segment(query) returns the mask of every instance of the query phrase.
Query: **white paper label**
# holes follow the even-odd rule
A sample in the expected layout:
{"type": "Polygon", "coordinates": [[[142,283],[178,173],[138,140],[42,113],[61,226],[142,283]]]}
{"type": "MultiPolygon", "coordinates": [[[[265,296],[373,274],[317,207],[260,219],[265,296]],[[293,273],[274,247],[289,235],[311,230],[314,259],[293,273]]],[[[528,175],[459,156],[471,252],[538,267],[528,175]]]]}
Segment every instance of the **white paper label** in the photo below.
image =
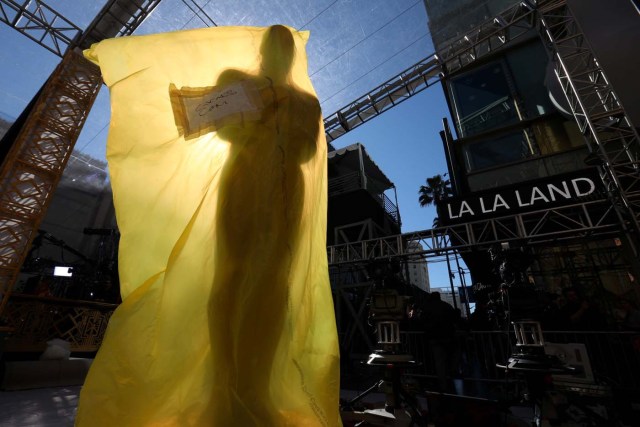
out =
{"type": "Polygon", "coordinates": [[[214,87],[201,90],[190,88],[185,88],[176,91],[173,95],[179,98],[180,112],[173,112],[181,115],[187,136],[200,134],[204,131],[212,131],[223,125],[250,120],[258,120],[262,104],[259,95],[254,83],[248,80],[244,80],[219,87],[214,87]]]}

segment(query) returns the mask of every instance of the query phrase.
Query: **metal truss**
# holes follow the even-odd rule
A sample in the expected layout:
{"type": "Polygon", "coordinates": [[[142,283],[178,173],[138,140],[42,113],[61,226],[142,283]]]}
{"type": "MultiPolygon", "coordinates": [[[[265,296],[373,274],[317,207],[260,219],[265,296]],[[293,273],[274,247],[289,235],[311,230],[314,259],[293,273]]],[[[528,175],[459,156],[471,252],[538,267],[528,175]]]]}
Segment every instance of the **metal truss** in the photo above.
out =
{"type": "Polygon", "coordinates": [[[79,43],[81,47],[88,47],[92,44],[108,38],[131,35],[150,14],[160,2],[162,0],[109,0],[84,33],[79,43]]]}
{"type": "Polygon", "coordinates": [[[59,13],[39,0],[27,0],[20,2],[12,0],[0,0],[0,21],[10,26],[48,50],[61,57],[74,40],[81,32],[80,28],[75,25],[59,13]]]}
{"type": "Polygon", "coordinates": [[[452,73],[462,68],[467,67],[479,59],[494,53],[499,48],[519,37],[530,32],[535,26],[535,8],[530,2],[525,0],[511,7],[490,20],[483,23],[462,37],[449,44],[438,53],[439,60],[445,73],[452,73]]]}
{"type": "Polygon", "coordinates": [[[452,251],[465,252],[474,249],[487,249],[494,245],[506,242],[510,242],[523,245],[545,245],[578,239],[588,239],[619,236],[619,223],[613,206],[606,200],[595,200],[543,210],[437,228],[433,229],[326,247],[330,265],[367,262],[372,260],[399,257],[409,258],[419,256],[429,257],[442,255],[452,251]],[[415,246],[411,247],[412,242],[419,243],[423,249],[416,251],[415,246]]]}
{"type": "MultiPolygon", "coordinates": [[[[338,111],[324,118],[325,131],[328,143],[336,139],[407,99],[440,81],[443,69],[450,72],[468,65],[499,47],[525,33],[532,28],[531,20],[532,8],[526,1],[505,11],[489,23],[484,24],[480,27],[446,48],[441,58],[432,54],[382,84],[338,111]]],[[[131,34],[155,8],[161,0],[110,0],[80,38],[79,45],[84,48],[105,38],[131,34]]],[[[61,55],[74,38],[72,36],[53,53],[61,55]]],[[[81,31],[58,13],[56,19],[62,20],[75,29],[74,37],[81,31]]],[[[12,0],[0,0],[0,5],[7,4],[16,10],[17,4],[12,0]]],[[[63,31],[64,27],[56,28],[49,24],[53,35],[63,31]]],[[[44,10],[53,10],[38,0],[36,3],[44,10]]],[[[30,37],[44,46],[52,50],[36,38],[30,37]]],[[[11,25],[9,18],[2,20],[11,25]]],[[[30,5],[32,1],[27,1],[24,5],[30,5]]]]}
{"type": "MultiPolygon", "coordinates": [[[[557,261],[559,257],[563,257],[578,254],[578,253],[583,255],[588,254],[592,257],[598,267],[608,271],[628,271],[628,267],[625,263],[619,246],[598,246],[598,242],[582,242],[564,246],[559,249],[558,247],[550,247],[538,248],[536,251],[536,259],[540,261],[557,261]]],[[[554,272],[552,273],[561,273],[562,266],[554,270],[550,267],[545,270],[554,272]]]]}
{"type": "Polygon", "coordinates": [[[564,0],[538,0],[540,31],[552,48],[555,61],[555,70],[566,96],[575,119],[599,167],[601,177],[608,191],[609,196],[618,213],[619,219],[631,248],[636,259],[640,258],[640,138],[637,129],[631,123],[613,88],[604,73],[564,0]]]}
{"type": "MultiPolygon", "coordinates": [[[[67,49],[62,61],[49,79],[36,105],[27,120],[0,169],[0,316],[4,310],[24,259],[45,213],[75,143],[102,83],[99,69],[71,49],[67,49]]],[[[86,46],[104,37],[131,34],[161,0],[110,0],[89,27],[79,42],[80,46],[86,46]]],[[[38,1],[39,10],[52,10],[38,1]]],[[[3,6],[13,1],[0,0],[3,6]]],[[[56,45],[60,55],[63,50],[61,45],[56,45]]],[[[25,2],[23,6],[25,11],[31,2],[25,2]]],[[[58,22],[53,18],[48,25],[58,22]]],[[[73,45],[69,38],[66,46],[73,45]]],[[[11,21],[19,22],[19,18],[11,21]]]]}
{"type": "MultiPolygon", "coordinates": [[[[368,281],[356,283],[345,283],[343,277],[332,281],[332,290],[334,297],[334,302],[336,317],[336,323],[338,331],[340,348],[343,354],[348,354],[353,358],[359,358],[367,353],[374,348],[374,343],[371,339],[372,335],[367,321],[369,314],[369,306],[372,290],[372,283],[368,281]]],[[[339,274],[349,274],[352,272],[346,271],[340,271],[339,274]]]]}
{"type": "Polygon", "coordinates": [[[12,0],[0,0],[0,21],[10,26],[58,56],[62,57],[67,49],[76,45],[86,48],[92,44],[111,37],[131,35],[140,24],[144,21],[162,0],[109,0],[105,6],[84,32],[61,14],[39,0],[27,0],[20,2],[12,0]]]}
{"type": "MultiPolygon", "coordinates": [[[[557,72],[581,129],[587,137],[592,150],[602,162],[602,176],[611,193],[618,195],[609,200],[593,200],[560,207],[327,247],[329,262],[333,268],[350,267],[376,259],[427,257],[438,257],[454,251],[462,252],[487,248],[504,242],[541,247],[578,240],[620,236],[620,224],[633,224],[637,231],[640,208],[640,179],[638,175],[638,133],[633,128],[563,0],[539,0],[534,7],[528,0],[519,3],[450,44],[437,57],[434,53],[323,120],[328,142],[332,141],[440,81],[444,73],[450,74],[468,67],[517,38],[531,33],[537,23],[551,44],[557,58],[557,72]],[[423,249],[416,251],[414,242],[419,243],[423,249]]],[[[6,304],[17,275],[101,82],[98,70],[69,49],[75,43],[84,48],[104,38],[131,34],[158,4],[160,0],[110,0],[82,35],[77,27],[40,1],[0,0],[0,19],[57,55],[68,52],[45,88],[40,100],[21,132],[0,171],[0,315],[6,304]]],[[[336,283],[336,307],[344,307],[346,316],[355,321],[345,329],[340,342],[345,345],[361,334],[365,347],[372,347],[363,320],[370,290],[370,282],[336,283]],[[359,304],[351,300],[354,294],[358,294],[359,304]]],[[[14,328],[31,327],[19,323],[33,303],[10,309],[8,316],[14,328]]],[[[73,311],[68,316],[74,323],[79,319],[91,319],[95,315],[73,311]]],[[[89,326],[90,335],[102,336],[103,328],[89,326]]],[[[41,314],[47,310],[34,310],[41,314]]]]}
{"type": "Polygon", "coordinates": [[[328,143],[336,139],[418,93],[440,81],[441,68],[436,56],[432,54],[379,86],[336,112],[324,118],[325,131],[328,143]]]}
{"type": "Polygon", "coordinates": [[[0,314],[6,304],[24,259],[45,213],[75,143],[102,83],[99,69],[74,51],[69,49],[48,81],[37,103],[20,132],[0,169],[0,314]]]}
{"type": "MultiPolygon", "coordinates": [[[[601,175],[613,202],[606,208],[607,232],[622,224],[624,234],[640,235],[640,153],[638,131],[631,124],[578,26],[566,6],[564,0],[538,0],[535,5],[526,0],[517,4],[452,43],[436,55],[431,56],[325,119],[327,138],[331,141],[380,114],[400,102],[437,82],[443,73],[449,74],[467,67],[513,40],[529,33],[538,25],[540,34],[550,42],[556,56],[557,72],[578,123],[593,153],[597,154],[602,163],[601,175]],[[402,87],[402,81],[415,82],[417,86],[402,87]],[[386,99],[391,93],[399,99],[386,99]]],[[[328,249],[330,263],[337,263],[407,255],[405,245],[413,239],[427,247],[426,255],[454,249],[464,250],[469,247],[510,240],[522,240],[532,243],[568,237],[575,238],[577,233],[598,233],[603,223],[599,221],[584,223],[579,221],[564,229],[555,229],[547,236],[540,232],[544,227],[534,228],[529,236],[525,228],[518,228],[531,213],[509,217],[512,224],[505,226],[505,218],[482,221],[485,225],[477,239],[473,230],[478,224],[466,224],[362,242],[333,246],[328,249]],[[513,229],[512,235],[500,232],[513,229]]],[[[569,206],[537,213],[543,221],[562,214],[569,206]]],[[[638,236],[629,238],[638,259],[638,236]]],[[[584,204],[585,219],[598,214],[584,204]]]]}
{"type": "Polygon", "coordinates": [[[493,52],[498,48],[530,31],[534,26],[535,9],[527,2],[523,2],[510,8],[489,22],[484,24],[448,46],[438,55],[432,54],[351,103],[325,118],[324,123],[327,140],[330,142],[372,119],[387,110],[440,81],[443,72],[450,73],[464,67],[493,52]]]}
{"type": "MultiPolygon", "coordinates": [[[[602,177],[610,194],[617,194],[609,200],[595,200],[562,207],[369,240],[327,247],[329,262],[334,268],[342,265],[361,264],[377,259],[427,257],[441,256],[452,251],[463,252],[475,249],[487,249],[496,244],[507,242],[541,248],[565,243],[582,242],[610,237],[622,237],[626,229],[625,222],[635,221],[637,227],[640,198],[640,187],[638,171],[638,141],[637,130],[633,128],[576,24],[568,14],[563,1],[537,1],[538,9],[527,0],[512,7],[451,44],[433,57],[440,66],[440,73],[450,74],[468,67],[478,60],[491,54],[516,38],[530,34],[544,35],[542,28],[550,39],[561,69],[558,73],[581,130],[605,162],[602,177]],[[554,32],[549,32],[546,21],[552,21],[554,32]],[[416,252],[414,242],[419,243],[424,249],[416,252]],[[561,7],[561,16],[553,15],[561,7]],[[538,25],[538,31],[532,31],[538,25]]],[[[325,122],[328,139],[331,141],[382,112],[372,107],[376,98],[370,94],[342,109],[325,122]]],[[[349,312],[354,323],[348,331],[347,339],[352,339],[357,327],[362,335],[362,302],[357,312],[353,307],[349,312]]],[[[593,276],[593,264],[573,273],[592,280],[600,280],[599,276],[593,276]]],[[[377,87],[371,94],[385,93],[377,87]]],[[[405,91],[405,97],[412,96],[411,92],[405,91]]],[[[336,288],[339,295],[339,283],[336,288]]]]}

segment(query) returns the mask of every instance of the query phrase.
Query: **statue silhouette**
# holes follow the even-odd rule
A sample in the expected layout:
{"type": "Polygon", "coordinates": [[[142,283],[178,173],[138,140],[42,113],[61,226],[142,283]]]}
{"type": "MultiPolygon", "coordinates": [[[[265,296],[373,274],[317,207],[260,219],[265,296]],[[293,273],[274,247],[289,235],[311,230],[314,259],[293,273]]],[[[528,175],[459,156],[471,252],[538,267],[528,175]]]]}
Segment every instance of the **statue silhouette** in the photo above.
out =
{"type": "Polygon", "coordinates": [[[273,380],[271,373],[279,353],[278,349],[291,335],[285,320],[289,300],[290,274],[300,240],[300,225],[305,219],[305,197],[304,164],[315,155],[322,111],[316,98],[294,86],[290,75],[295,53],[294,39],[288,28],[277,25],[269,28],[262,40],[260,69],[254,75],[233,68],[221,74],[215,86],[220,87],[243,81],[257,89],[263,106],[258,119],[246,120],[223,126],[217,130],[217,135],[230,144],[228,156],[221,172],[217,213],[215,252],[217,270],[209,306],[210,328],[215,387],[226,389],[227,393],[217,393],[216,401],[210,403],[212,419],[235,419],[238,425],[284,425],[277,407],[270,399],[269,383],[273,380]],[[213,324],[221,312],[228,314],[225,324],[213,324]],[[219,395],[228,395],[228,401],[220,401],[219,395]]]}

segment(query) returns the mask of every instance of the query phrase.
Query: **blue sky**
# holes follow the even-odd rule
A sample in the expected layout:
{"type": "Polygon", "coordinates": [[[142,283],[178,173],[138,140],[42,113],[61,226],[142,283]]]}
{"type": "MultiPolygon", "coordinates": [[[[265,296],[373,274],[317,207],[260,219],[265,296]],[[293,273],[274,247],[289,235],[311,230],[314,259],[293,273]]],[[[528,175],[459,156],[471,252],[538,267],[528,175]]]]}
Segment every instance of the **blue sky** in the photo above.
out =
{"type": "MultiPolygon", "coordinates": [[[[422,0],[243,0],[195,0],[218,25],[239,25],[262,26],[278,23],[311,30],[311,37],[308,45],[309,71],[323,109],[323,115],[327,116],[432,53],[433,49],[428,33],[427,18],[422,0]]],[[[357,142],[363,143],[372,158],[396,185],[404,232],[430,229],[435,212],[433,208],[421,208],[418,203],[418,189],[427,177],[447,171],[439,134],[442,118],[448,115],[441,86],[437,85],[408,100],[334,142],[336,149],[357,142]]],[[[57,64],[59,58],[6,25],[0,25],[0,113],[16,118],[57,64]]],[[[196,8],[191,0],[164,0],[135,34],[143,34],[201,27],[205,25],[184,3],[196,8]]],[[[103,87],[75,148],[98,159],[104,159],[109,113],[108,91],[103,87]]],[[[83,29],[106,1],[47,0],[48,4],[83,29]]],[[[432,287],[448,287],[448,278],[442,262],[429,265],[432,287]]]]}

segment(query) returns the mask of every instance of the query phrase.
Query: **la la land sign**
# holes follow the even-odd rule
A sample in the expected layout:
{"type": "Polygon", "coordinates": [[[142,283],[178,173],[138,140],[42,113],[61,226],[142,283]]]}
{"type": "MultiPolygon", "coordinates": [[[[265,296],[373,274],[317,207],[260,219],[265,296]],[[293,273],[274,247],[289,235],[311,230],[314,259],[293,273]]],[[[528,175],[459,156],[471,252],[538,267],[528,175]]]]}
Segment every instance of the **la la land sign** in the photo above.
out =
{"type": "Polygon", "coordinates": [[[482,218],[503,216],[519,212],[536,210],[558,205],[562,205],[577,201],[582,198],[594,194],[598,189],[597,183],[599,178],[592,176],[574,176],[561,179],[557,176],[553,181],[541,182],[534,184],[528,183],[524,185],[501,190],[491,193],[485,193],[468,197],[444,200],[441,206],[441,218],[445,219],[444,224],[450,224],[471,221],[482,218]]]}

